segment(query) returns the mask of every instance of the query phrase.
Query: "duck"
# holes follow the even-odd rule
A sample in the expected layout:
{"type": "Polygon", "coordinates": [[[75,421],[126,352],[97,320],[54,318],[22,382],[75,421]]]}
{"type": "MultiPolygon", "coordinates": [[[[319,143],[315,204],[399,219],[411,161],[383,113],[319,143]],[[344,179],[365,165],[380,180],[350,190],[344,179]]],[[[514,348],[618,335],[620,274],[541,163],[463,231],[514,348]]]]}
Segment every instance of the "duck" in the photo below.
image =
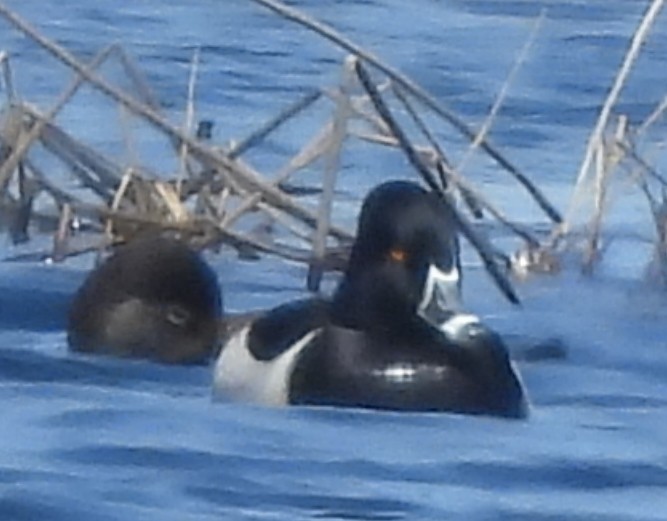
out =
{"type": "Polygon", "coordinates": [[[411,181],[391,180],[374,187],[364,199],[359,216],[356,236],[346,268],[332,296],[307,298],[281,304],[235,329],[224,341],[214,366],[213,385],[215,399],[253,402],[258,404],[364,408],[400,411],[444,412],[523,419],[529,414],[525,390],[501,336],[462,308],[460,248],[453,208],[440,196],[411,181]]]}
{"type": "Polygon", "coordinates": [[[154,234],[140,236],[119,247],[97,267],[90,272],[72,298],[67,319],[67,339],[70,350],[75,352],[110,355],[127,358],[139,358],[169,364],[205,364],[213,359],[220,345],[223,308],[222,293],[216,274],[197,251],[178,238],[154,234]]]}

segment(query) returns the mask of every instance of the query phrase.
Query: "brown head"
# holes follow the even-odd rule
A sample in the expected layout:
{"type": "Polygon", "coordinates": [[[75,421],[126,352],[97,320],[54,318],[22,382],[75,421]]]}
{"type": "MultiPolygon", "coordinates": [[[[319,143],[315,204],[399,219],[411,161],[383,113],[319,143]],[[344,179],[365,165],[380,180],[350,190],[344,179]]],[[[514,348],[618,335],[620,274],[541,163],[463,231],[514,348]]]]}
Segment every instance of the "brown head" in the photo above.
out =
{"type": "Polygon", "coordinates": [[[219,342],[219,324],[223,309],[221,293],[216,275],[199,254],[179,240],[156,236],[135,240],[117,250],[88,276],[74,297],[70,310],[68,324],[68,343],[73,350],[149,359],[166,363],[201,363],[206,361],[216,352],[219,342]]]}

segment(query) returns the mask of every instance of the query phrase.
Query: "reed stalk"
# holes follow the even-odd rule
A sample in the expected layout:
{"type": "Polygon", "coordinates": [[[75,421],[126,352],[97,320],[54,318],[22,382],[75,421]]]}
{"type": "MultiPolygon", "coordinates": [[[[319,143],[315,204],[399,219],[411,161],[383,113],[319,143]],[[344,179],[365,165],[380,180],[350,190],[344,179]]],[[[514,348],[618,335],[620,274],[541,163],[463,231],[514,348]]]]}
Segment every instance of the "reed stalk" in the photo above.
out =
{"type": "Polygon", "coordinates": [[[509,92],[511,86],[528,56],[534,45],[544,20],[546,11],[543,8],[535,21],[528,37],[518,54],[486,118],[480,129],[456,167],[457,172],[463,172],[474,152],[486,138],[509,92]]]}
{"type": "Polygon", "coordinates": [[[572,194],[564,220],[556,230],[553,239],[554,243],[569,230],[576,209],[582,196],[585,186],[596,156],[603,145],[604,132],[608,125],[614,106],[619,98],[642,47],[664,4],[664,0],[653,0],[647,9],[631,40],[630,44],[620,68],[600,111],[596,124],[589,137],[586,151],[577,176],[572,194]]]}
{"type": "Polygon", "coordinates": [[[323,274],[323,264],[326,248],[326,241],[331,220],[335,187],[340,166],[340,159],[343,143],[347,133],[347,125],[352,113],[350,97],[355,75],[355,65],[357,61],[354,56],[349,56],[344,60],[340,92],[333,116],[331,140],[325,157],[325,161],[321,196],[319,202],[317,227],[313,239],[313,261],[310,265],[307,280],[307,289],[312,292],[318,292],[323,274]]]}
{"type": "MultiPolygon", "coordinates": [[[[186,110],[183,128],[184,135],[191,135],[194,122],[195,112],[195,94],[196,80],[198,71],[198,67],[200,59],[200,50],[198,46],[193,53],[191,63],[187,94],[186,110]]],[[[180,148],[179,161],[180,167],[176,182],[176,192],[180,199],[182,189],[182,183],[187,174],[187,168],[188,148],[187,143],[182,142],[180,148]]]]}
{"type": "Polygon", "coordinates": [[[482,236],[476,232],[468,221],[456,208],[447,195],[439,187],[436,179],[432,172],[428,169],[402,130],[393,117],[389,108],[382,99],[370,77],[361,63],[357,62],[355,67],[359,80],[368,93],[377,111],[384,120],[398,141],[408,160],[417,171],[424,181],[435,193],[439,194],[449,209],[462,233],[475,249],[482,260],[485,267],[498,287],[506,298],[513,304],[519,304],[520,302],[509,280],[500,270],[496,261],[494,250],[482,236]]]}
{"type": "MultiPolygon", "coordinates": [[[[299,24],[324,37],[378,69],[419,100],[423,104],[447,122],[469,140],[473,141],[477,134],[462,120],[428,93],[420,86],[397,70],[381,61],[378,57],[353,42],[331,27],[308,16],[296,9],[275,0],[253,0],[283,17],[299,24]]],[[[553,222],[560,223],[562,219],[560,214],[531,180],[526,176],[495,147],[488,140],[482,139],[479,145],[487,154],[514,177],[529,193],[540,207],[553,222]]]]}

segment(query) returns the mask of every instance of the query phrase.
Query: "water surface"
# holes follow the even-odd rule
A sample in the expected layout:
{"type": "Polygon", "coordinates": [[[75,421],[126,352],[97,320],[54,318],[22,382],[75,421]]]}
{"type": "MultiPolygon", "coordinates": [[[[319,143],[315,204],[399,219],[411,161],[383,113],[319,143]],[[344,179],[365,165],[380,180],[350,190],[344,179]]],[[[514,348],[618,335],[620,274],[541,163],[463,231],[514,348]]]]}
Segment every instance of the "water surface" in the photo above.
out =
{"type": "MultiPolygon", "coordinates": [[[[354,519],[367,520],[433,519],[517,520],[662,520],[667,510],[667,359],[664,352],[665,297],[640,282],[647,251],[645,242],[620,241],[604,270],[594,279],[584,279],[573,269],[556,278],[535,279],[521,286],[524,308],[513,309],[503,302],[471,253],[466,251],[466,298],[468,306],[503,332],[539,339],[558,337],[568,346],[568,358],[518,363],[534,405],[530,422],[428,414],[298,408],[279,410],[211,402],[210,368],[181,368],[68,354],[63,329],[68,299],[92,265],[92,257],[78,258],[60,266],[4,262],[0,272],[0,520],[354,519]]],[[[566,202],[591,127],[645,5],[642,1],[489,1],[301,0],[291,3],[328,22],[409,75],[476,127],[480,125],[542,9],[546,9],[539,35],[493,127],[491,138],[561,206],[566,202]]],[[[7,4],[84,60],[111,42],[121,42],[144,71],[172,121],[182,122],[190,59],[196,46],[202,51],[196,98],[199,114],[216,122],[215,141],[237,140],[309,89],[338,82],[342,51],[246,1],[142,2],[11,0],[7,4]]],[[[240,263],[231,252],[208,257],[223,282],[228,309],[243,310],[272,305],[303,295],[304,268],[268,258],[256,263],[240,263]]],[[[170,172],[165,144],[139,124],[132,127],[141,145],[129,158],[118,125],[99,125],[100,120],[118,121],[117,111],[100,95],[88,90],[58,118],[71,132],[113,155],[170,172]]],[[[23,97],[47,109],[71,75],[3,22],[0,47],[11,52],[18,86],[23,97]]],[[[351,223],[364,191],[381,179],[413,175],[398,154],[356,144],[346,150],[337,213],[343,222],[351,223]]],[[[667,39],[663,18],[641,57],[620,105],[636,123],[664,94],[667,39]]],[[[497,166],[478,156],[470,163],[468,173],[518,218],[539,225],[544,217],[497,166]]],[[[318,128],[326,111],[299,120],[247,159],[270,173],[318,128]]],[[[620,202],[611,227],[651,236],[643,201],[620,202]]],[[[436,129],[455,159],[466,151],[463,140],[443,124],[436,129]]],[[[50,244],[47,236],[17,250],[4,238],[0,250],[3,257],[50,244]]],[[[126,82],[116,66],[103,69],[112,82],[126,82]]],[[[316,180],[318,171],[304,173],[303,182],[316,180]]]]}

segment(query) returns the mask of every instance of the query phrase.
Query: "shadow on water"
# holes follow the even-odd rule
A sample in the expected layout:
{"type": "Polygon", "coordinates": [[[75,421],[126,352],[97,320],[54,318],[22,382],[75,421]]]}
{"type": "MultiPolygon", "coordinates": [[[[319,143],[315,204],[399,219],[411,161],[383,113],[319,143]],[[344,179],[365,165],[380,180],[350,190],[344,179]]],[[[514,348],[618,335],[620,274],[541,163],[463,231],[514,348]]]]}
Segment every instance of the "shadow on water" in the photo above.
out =
{"type": "Polygon", "coordinates": [[[63,330],[66,325],[67,312],[71,298],[71,293],[45,290],[34,288],[1,288],[0,293],[0,328],[7,329],[22,329],[36,331],[48,331],[63,330]]]}
{"type": "Polygon", "coordinates": [[[60,384],[72,384],[82,388],[89,386],[111,389],[117,388],[128,389],[165,388],[165,382],[169,382],[169,391],[176,393],[195,388],[207,388],[210,383],[210,376],[208,367],[173,367],[142,361],[117,359],[109,357],[80,355],[67,353],[64,357],[61,351],[47,353],[33,350],[4,348],[0,352],[0,381],[35,384],[55,383],[60,384]]]}
{"type": "MultiPolygon", "coordinates": [[[[412,502],[385,497],[381,491],[376,496],[365,490],[354,492],[354,487],[344,492],[324,492],[321,486],[309,486],[308,482],[317,476],[332,476],[334,481],[345,480],[351,469],[349,464],[292,459],[274,459],[261,456],[230,454],[187,449],[139,446],[124,446],[97,444],[70,449],[54,450],[47,456],[50,462],[60,462],[69,468],[94,468],[100,481],[111,480],[119,484],[131,479],[140,483],[159,475],[162,483],[169,483],[176,495],[180,494],[197,502],[205,501],[217,511],[227,513],[244,511],[258,514],[284,512],[285,516],[295,515],[299,519],[351,519],[381,521],[407,518],[418,509],[412,502]]],[[[136,494],[118,485],[111,494],[120,502],[130,504],[151,501],[138,490],[136,494]]],[[[44,473],[19,472],[15,470],[7,474],[19,482],[51,481],[55,477],[44,473]]],[[[369,476],[365,479],[378,479],[379,475],[369,476]]],[[[8,508],[0,504],[0,513],[8,508]]],[[[392,475],[388,472],[384,472],[384,479],[392,475]]],[[[17,503],[15,509],[23,506],[17,503]]]]}
{"type": "Polygon", "coordinates": [[[0,267],[0,328],[8,330],[50,331],[65,330],[67,311],[74,293],[83,279],[86,271],[57,266],[50,266],[43,264],[1,262],[0,267]]]}
{"type": "Polygon", "coordinates": [[[86,521],[92,519],[98,519],[102,521],[119,519],[114,515],[106,514],[90,504],[73,505],[72,503],[64,504],[60,497],[48,494],[39,494],[29,490],[15,490],[0,498],[0,518],[15,521],[29,521],[55,519],[68,519],[74,521],[86,521]]]}

